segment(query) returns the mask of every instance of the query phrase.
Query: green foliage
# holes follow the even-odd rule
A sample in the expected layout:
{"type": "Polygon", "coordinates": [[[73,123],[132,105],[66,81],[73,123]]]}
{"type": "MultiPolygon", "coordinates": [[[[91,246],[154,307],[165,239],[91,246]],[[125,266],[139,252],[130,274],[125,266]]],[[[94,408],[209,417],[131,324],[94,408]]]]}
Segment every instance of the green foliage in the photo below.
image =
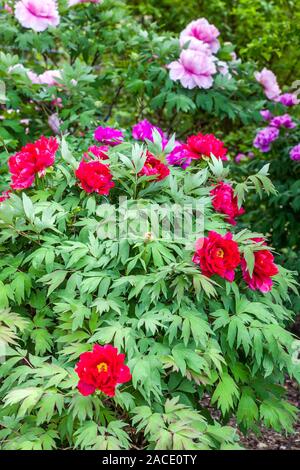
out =
{"type": "MultiPolygon", "coordinates": [[[[0,206],[1,246],[1,267],[0,328],[1,338],[6,344],[6,359],[0,367],[2,382],[0,392],[3,402],[0,414],[2,449],[51,449],[55,448],[104,449],[128,449],[134,446],[161,449],[218,449],[237,448],[235,432],[225,424],[234,415],[242,430],[255,429],[262,423],[277,430],[291,431],[296,409],[284,400],[283,382],[286,374],[300,380],[299,366],[292,361],[294,337],[284,328],[294,315],[287,306],[290,289],[295,289],[293,278],[284,268],[275,278],[273,291],[264,295],[249,290],[239,274],[232,284],[218,277],[206,278],[192,261],[194,239],[200,236],[195,230],[189,243],[181,238],[169,239],[158,233],[139,232],[140,224],[135,212],[126,215],[133,231],[115,237],[107,211],[115,210],[121,221],[124,217],[124,207],[118,204],[119,196],[128,196],[129,208],[137,201],[144,210],[154,207],[202,203],[204,213],[204,230],[218,230],[221,234],[230,228],[223,218],[212,210],[209,193],[211,183],[224,176],[226,170],[214,157],[208,167],[194,166],[185,171],[172,167],[170,177],[160,182],[152,182],[138,175],[145,159],[145,147],[125,143],[110,150],[110,167],[115,184],[108,198],[83,192],[76,183],[73,170],[81,155],[64,141],[53,169],[49,169],[44,179],[45,192],[39,189],[40,180],[29,190],[14,194],[0,206]],[[132,373],[132,381],[117,389],[116,397],[110,398],[99,392],[85,398],[76,389],[78,379],[73,368],[80,354],[91,349],[93,343],[113,344],[126,355],[126,361],[132,373]],[[201,402],[205,393],[211,397],[211,405],[220,411],[220,421],[214,421],[201,402]]],[[[236,231],[234,236],[251,269],[251,254],[256,248],[251,240],[257,234],[248,230],[236,231]]],[[[254,177],[249,177],[244,183],[248,189],[271,192],[266,169],[254,177]]],[[[165,212],[172,228],[171,210],[165,212]]]]}

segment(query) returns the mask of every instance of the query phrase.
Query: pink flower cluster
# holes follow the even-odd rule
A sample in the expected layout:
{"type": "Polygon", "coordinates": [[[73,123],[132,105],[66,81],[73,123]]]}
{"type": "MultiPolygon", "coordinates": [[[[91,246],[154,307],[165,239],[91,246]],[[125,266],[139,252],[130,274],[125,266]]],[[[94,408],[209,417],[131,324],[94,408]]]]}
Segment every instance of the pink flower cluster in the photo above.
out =
{"type": "MultiPolygon", "coordinates": [[[[167,66],[169,70],[171,80],[175,81],[179,80],[181,84],[184,88],[192,89],[197,87],[207,89],[213,85],[213,75],[217,73],[217,68],[215,63],[217,59],[214,55],[220,48],[218,37],[220,33],[216,27],[208,22],[205,18],[201,18],[188,24],[186,28],[180,34],[179,42],[182,49],[179,59],[172,62],[167,66]]],[[[219,73],[228,74],[228,68],[226,63],[220,62],[219,73]]]]}
{"type": "Polygon", "coordinates": [[[16,3],[15,8],[15,16],[20,23],[23,27],[32,29],[37,32],[45,31],[49,27],[55,27],[59,24],[60,20],[56,2],[55,0],[21,0],[16,3]]]}

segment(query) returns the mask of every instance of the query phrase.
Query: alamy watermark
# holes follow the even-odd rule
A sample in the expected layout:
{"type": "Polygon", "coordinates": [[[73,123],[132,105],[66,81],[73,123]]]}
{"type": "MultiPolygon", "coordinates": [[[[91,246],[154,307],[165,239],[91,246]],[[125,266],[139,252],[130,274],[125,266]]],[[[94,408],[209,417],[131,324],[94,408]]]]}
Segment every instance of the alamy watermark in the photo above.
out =
{"type": "Polygon", "coordinates": [[[183,243],[188,248],[193,247],[196,239],[203,237],[204,229],[204,204],[200,201],[182,204],[164,204],[152,203],[146,200],[136,201],[129,200],[125,197],[120,197],[117,205],[108,204],[103,204],[97,208],[96,213],[99,219],[96,229],[97,238],[102,239],[106,239],[119,240],[123,239],[140,240],[146,238],[183,243]]]}

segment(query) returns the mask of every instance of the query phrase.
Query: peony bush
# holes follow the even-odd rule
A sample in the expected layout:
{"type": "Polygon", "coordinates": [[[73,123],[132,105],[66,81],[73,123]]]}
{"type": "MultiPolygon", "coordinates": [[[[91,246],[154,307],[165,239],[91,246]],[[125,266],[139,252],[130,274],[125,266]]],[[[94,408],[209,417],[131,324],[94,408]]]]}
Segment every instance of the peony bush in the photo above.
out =
{"type": "Polygon", "coordinates": [[[295,282],[289,270],[275,264],[272,251],[262,234],[239,228],[246,193],[253,191],[275,193],[265,167],[258,173],[238,182],[231,179],[224,144],[213,136],[195,134],[181,144],[190,155],[190,163],[186,168],[167,162],[176,145],[173,137],[165,142],[157,129],[152,129],[152,139],[141,143],[124,137],[124,132],[101,125],[94,131],[95,143],[91,132],[79,140],[40,137],[36,142],[26,145],[8,159],[12,185],[0,202],[1,247],[0,302],[0,338],[5,347],[5,360],[0,367],[2,407],[0,413],[1,449],[125,449],[136,448],[159,449],[239,449],[236,430],[228,422],[233,417],[242,431],[255,430],[262,424],[282,432],[291,432],[297,409],[285,400],[284,378],[287,374],[299,381],[299,364],[293,360],[295,337],[284,328],[294,315],[288,305],[290,290],[295,291],[295,282]],[[188,230],[182,233],[178,228],[182,216],[188,230]],[[219,154],[205,152],[209,141],[219,154]]]}

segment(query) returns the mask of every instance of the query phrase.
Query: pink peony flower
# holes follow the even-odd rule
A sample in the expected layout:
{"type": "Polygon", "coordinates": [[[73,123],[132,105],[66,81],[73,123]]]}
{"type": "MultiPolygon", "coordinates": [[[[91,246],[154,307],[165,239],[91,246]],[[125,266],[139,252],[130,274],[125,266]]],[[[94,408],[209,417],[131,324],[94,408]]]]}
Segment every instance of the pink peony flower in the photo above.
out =
{"type": "Polygon", "coordinates": [[[204,18],[199,19],[191,22],[187,26],[180,34],[180,46],[183,47],[187,44],[189,49],[196,50],[202,52],[207,52],[216,53],[219,49],[220,45],[217,38],[220,34],[219,30],[215,26],[211,24],[204,18]]]}
{"type": "Polygon", "coordinates": [[[37,32],[41,32],[46,30],[49,26],[55,27],[58,25],[60,20],[56,2],[55,0],[21,0],[16,3],[15,10],[15,16],[22,26],[26,28],[30,28],[37,32]]]}
{"type": "Polygon", "coordinates": [[[295,146],[291,149],[290,154],[290,158],[295,161],[299,161],[300,159],[300,144],[299,144],[295,146]]]}
{"type": "Polygon", "coordinates": [[[29,70],[30,71],[27,71],[28,78],[30,79],[33,84],[45,85],[52,86],[58,85],[57,78],[59,79],[61,78],[61,74],[59,70],[49,70],[39,75],[29,70]]]}
{"type": "Polygon", "coordinates": [[[211,87],[213,83],[212,75],[216,73],[216,67],[212,58],[205,53],[188,49],[181,52],[179,60],[171,62],[167,67],[170,69],[170,78],[174,81],[179,80],[184,88],[192,89],[196,87],[207,89],[211,87]]]}
{"type": "Polygon", "coordinates": [[[280,88],[277,82],[276,76],[275,75],[272,71],[265,68],[260,72],[255,72],[254,76],[258,83],[259,83],[263,86],[265,94],[266,95],[268,99],[273,100],[277,99],[279,96],[281,92],[280,88]]]}
{"type": "Polygon", "coordinates": [[[119,144],[122,143],[124,137],[122,131],[109,127],[104,127],[100,126],[98,127],[97,127],[94,133],[94,137],[97,141],[101,142],[106,145],[109,145],[114,146],[119,144]]]}
{"type": "MultiPolygon", "coordinates": [[[[241,266],[243,274],[243,278],[248,285],[251,290],[259,290],[263,293],[269,292],[272,288],[273,282],[271,278],[278,273],[278,269],[274,261],[274,257],[272,253],[268,250],[260,250],[254,252],[254,258],[255,260],[253,272],[251,276],[248,270],[247,263],[243,257],[241,261],[241,266]]],[[[261,238],[256,238],[252,240],[257,242],[261,242],[264,240],[261,238]]]]}
{"type": "Polygon", "coordinates": [[[245,211],[242,207],[238,208],[238,202],[237,198],[234,194],[233,188],[230,185],[223,182],[219,182],[210,192],[211,197],[212,195],[212,204],[215,210],[220,213],[227,215],[227,220],[231,225],[236,225],[235,217],[239,216],[245,213],[245,211]]]}

